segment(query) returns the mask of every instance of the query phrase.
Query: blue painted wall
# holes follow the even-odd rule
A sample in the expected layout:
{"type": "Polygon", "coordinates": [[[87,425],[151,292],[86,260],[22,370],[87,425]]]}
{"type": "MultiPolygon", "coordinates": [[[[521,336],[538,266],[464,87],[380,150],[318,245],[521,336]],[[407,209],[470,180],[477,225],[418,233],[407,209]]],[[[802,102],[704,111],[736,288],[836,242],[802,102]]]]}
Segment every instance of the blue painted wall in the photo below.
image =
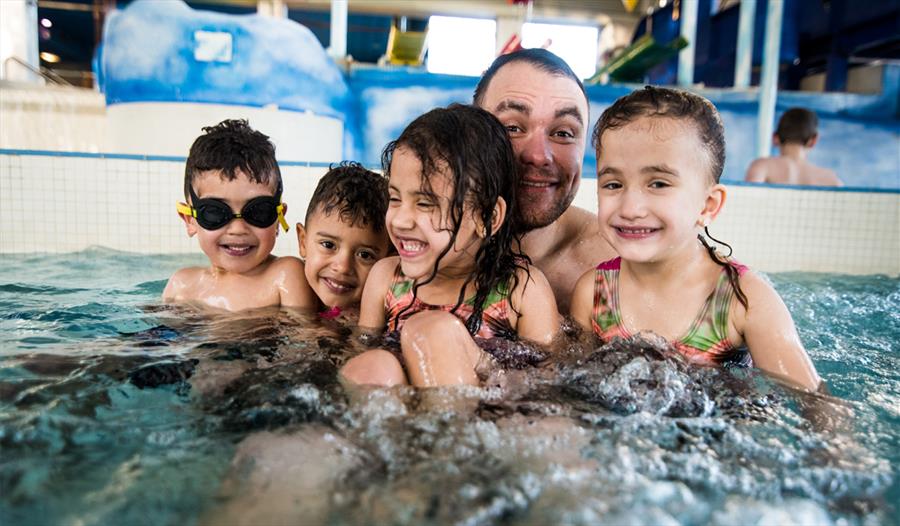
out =
{"type": "MultiPolygon", "coordinates": [[[[294,21],[264,18],[253,15],[231,15],[194,10],[176,1],[135,0],[125,9],[114,13],[107,21],[103,48],[98,57],[98,76],[108,104],[155,101],[234,104],[260,107],[274,104],[285,111],[313,111],[345,121],[344,157],[379,166],[381,149],[415,117],[432,108],[455,102],[470,102],[477,78],[437,75],[405,68],[355,68],[344,74],[333,64],[312,32],[294,21]],[[227,32],[233,36],[232,59],[227,62],[204,62],[195,60],[195,31],[227,32]]],[[[780,92],[776,107],[778,114],[792,106],[804,106],[819,112],[821,140],[810,156],[813,162],[834,169],[848,185],[881,188],[900,188],[900,65],[885,69],[884,89],[880,95],[780,92]]],[[[721,111],[726,127],[727,141],[726,180],[741,180],[749,163],[753,160],[757,106],[754,93],[725,90],[701,90],[721,111]]],[[[588,86],[592,126],[602,111],[618,97],[639,86],[588,86]]],[[[589,146],[584,165],[584,176],[593,176],[597,162],[589,146]]]]}

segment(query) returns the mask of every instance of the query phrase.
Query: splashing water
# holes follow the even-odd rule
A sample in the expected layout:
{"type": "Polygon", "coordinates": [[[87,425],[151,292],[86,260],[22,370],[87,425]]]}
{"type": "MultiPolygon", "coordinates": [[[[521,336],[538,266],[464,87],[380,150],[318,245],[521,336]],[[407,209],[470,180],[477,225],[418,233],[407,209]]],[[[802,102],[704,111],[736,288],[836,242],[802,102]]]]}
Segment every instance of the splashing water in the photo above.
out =
{"type": "Polygon", "coordinates": [[[297,522],[308,524],[592,524],[601,523],[706,524],[890,524],[900,495],[892,465],[900,461],[900,366],[896,344],[900,330],[900,284],[896,278],[792,274],[772,277],[794,315],[810,355],[835,397],[798,394],[751,370],[689,366],[649,340],[618,341],[598,349],[572,341],[563,354],[537,367],[486,368],[483,388],[412,389],[350,389],[340,383],[336,370],[353,351],[346,322],[275,309],[236,314],[211,314],[159,305],[157,299],[170,272],[198,259],[134,256],[97,249],[64,256],[4,256],[0,290],[0,522],[5,524],[110,523],[199,524],[297,522]]]}

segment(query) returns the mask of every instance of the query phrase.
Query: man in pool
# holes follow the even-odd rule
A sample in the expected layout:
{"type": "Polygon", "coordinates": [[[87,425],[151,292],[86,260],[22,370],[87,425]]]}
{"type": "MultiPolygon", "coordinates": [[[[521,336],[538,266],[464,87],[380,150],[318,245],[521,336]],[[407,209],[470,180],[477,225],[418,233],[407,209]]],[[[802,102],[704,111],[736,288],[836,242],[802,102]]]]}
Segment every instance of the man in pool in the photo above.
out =
{"type": "Polygon", "coordinates": [[[754,161],[748,169],[745,180],[749,182],[797,185],[830,186],[842,186],[842,182],[833,171],[810,163],[807,159],[808,154],[818,141],[818,118],[813,111],[798,107],[787,110],[780,118],[777,130],[773,135],[773,143],[781,151],[778,157],[761,158],[754,161]]]}
{"type": "Polygon", "coordinates": [[[589,104],[582,82],[562,59],[545,49],[527,49],[498,57],[484,73],[475,90],[474,103],[494,114],[508,130],[522,178],[517,194],[525,234],[522,249],[549,280],[561,312],[567,312],[573,287],[579,276],[599,262],[616,256],[611,247],[600,235],[596,215],[571,204],[579,188],[587,134],[589,104]]]}

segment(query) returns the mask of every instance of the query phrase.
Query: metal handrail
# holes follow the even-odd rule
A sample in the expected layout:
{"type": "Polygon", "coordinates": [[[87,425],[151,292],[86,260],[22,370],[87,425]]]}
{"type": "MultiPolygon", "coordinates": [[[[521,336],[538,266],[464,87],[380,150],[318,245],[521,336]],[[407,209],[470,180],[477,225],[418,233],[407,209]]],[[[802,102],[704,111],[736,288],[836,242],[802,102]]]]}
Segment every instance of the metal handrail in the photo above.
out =
{"type": "Polygon", "coordinates": [[[8,78],[8,65],[10,61],[14,62],[24,67],[30,71],[40,76],[48,81],[60,85],[71,87],[73,85],[59,75],[48,68],[40,67],[36,68],[23,60],[16,56],[8,56],[3,63],[3,78],[8,78]]]}

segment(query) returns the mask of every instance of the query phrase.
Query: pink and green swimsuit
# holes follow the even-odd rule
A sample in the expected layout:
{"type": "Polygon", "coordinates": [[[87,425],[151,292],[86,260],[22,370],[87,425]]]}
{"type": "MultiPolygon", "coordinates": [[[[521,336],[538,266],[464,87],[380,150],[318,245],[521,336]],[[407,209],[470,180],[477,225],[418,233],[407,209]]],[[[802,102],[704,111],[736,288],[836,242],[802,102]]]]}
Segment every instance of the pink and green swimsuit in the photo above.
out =
{"type": "MultiPolygon", "coordinates": [[[[724,267],[713,291],[709,296],[685,336],[675,341],[670,342],[679,352],[691,361],[710,364],[735,363],[745,365],[750,364],[749,355],[745,347],[737,348],[728,339],[728,324],[730,307],[734,294],[724,267]]],[[[610,342],[614,337],[627,338],[631,335],[622,322],[618,284],[621,259],[616,258],[597,265],[595,275],[594,298],[591,322],[594,333],[598,335],[603,342],[610,342]]],[[[729,263],[742,275],[748,268],[735,262],[729,263]]]]}
{"type": "MultiPolygon", "coordinates": [[[[387,318],[387,328],[389,333],[400,331],[406,320],[414,314],[427,310],[440,310],[446,312],[452,312],[454,305],[433,305],[426,303],[418,298],[413,298],[413,290],[414,280],[407,278],[402,272],[400,265],[398,265],[391,284],[385,297],[385,310],[387,318]]],[[[505,286],[499,286],[490,293],[485,301],[482,313],[482,323],[475,337],[487,339],[495,338],[516,339],[516,331],[512,326],[508,317],[509,301],[509,289],[505,286]]],[[[452,313],[464,322],[473,312],[474,298],[468,298],[452,313]]]]}

